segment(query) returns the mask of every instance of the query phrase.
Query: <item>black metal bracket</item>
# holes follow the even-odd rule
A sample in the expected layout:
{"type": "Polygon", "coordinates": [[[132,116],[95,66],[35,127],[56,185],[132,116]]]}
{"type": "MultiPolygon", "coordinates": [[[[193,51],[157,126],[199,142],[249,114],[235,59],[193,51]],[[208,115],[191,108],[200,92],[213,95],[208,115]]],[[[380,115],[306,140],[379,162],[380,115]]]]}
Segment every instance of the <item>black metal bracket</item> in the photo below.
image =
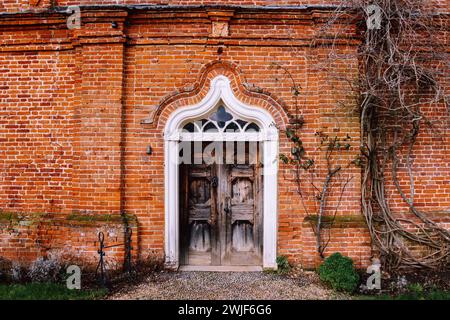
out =
{"type": "Polygon", "coordinates": [[[104,240],[105,240],[105,236],[103,232],[99,232],[98,236],[99,244],[98,255],[99,253],[99,261],[97,265],[96,272],[96,276],[101,285],[106,286],[108,285],[109,281],[107,273],[105,266],[105,256],[106,254],[105,249],[114,248],[114,247],[125,246],[124,272],[131,274],[132,270],[132,234],[132,229],[128,225],[125,229],[125,242],[117,244],[109,245],[105,245],[104,240]]]}

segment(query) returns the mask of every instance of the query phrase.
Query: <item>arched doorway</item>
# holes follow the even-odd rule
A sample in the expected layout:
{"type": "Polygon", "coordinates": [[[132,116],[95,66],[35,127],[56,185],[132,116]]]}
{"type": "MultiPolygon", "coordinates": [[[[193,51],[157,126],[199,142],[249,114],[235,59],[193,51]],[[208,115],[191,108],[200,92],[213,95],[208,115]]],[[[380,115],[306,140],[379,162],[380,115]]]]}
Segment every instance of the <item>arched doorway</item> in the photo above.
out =
{"type": "Polygon", "coordinates": [[[171,114],[165,128],[165,238],[166,264],[176,269],[180,264],[212,267],[245,265],[276,269],[277,207],[278,131],[271,115],[264,109],[244,104],[235,97],[231,88],[229,79],[224,76],[218,76],[212,80],[210,90],[206,96],[199,104],[178,109],[171,114]]]}

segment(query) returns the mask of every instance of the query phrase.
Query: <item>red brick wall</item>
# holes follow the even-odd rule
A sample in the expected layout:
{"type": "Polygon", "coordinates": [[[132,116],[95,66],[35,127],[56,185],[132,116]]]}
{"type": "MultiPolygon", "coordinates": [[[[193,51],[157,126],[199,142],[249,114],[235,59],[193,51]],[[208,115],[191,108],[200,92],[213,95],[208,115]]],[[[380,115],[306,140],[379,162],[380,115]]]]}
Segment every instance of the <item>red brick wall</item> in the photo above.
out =
{"type": "MultiPolygon", "coordinates": [[[[67,217],[67,219],[55,219],[51,217],[42,216],[31,218],[16,218],[10,219],[0,218],[0,257],[27,264],[41,256],[53,255],[58,257],[63,262],[67,261],[73,263],[90,267],[97,265],[99,258],[98,252],[100,243],[99,238],[100,231],[104,234],[104,245],[108,246],[124,243],[124,227],[120,220],[116,221],[87,220],[79,217],[67,217]]],[[[124,245],[105,249],[105,261],[110,269],[120,269],[125,253],[124,245]]],[[[136,224],[130,221],[130,227],[132,231],[131,243],[133,248],[132,253],[132,259],[136,260],[137,254],[136,245],[138,241],[136,224]]]]}
{"type": "MultiPolygon", "coordinates": [[[[214,75],[224,74],[233,79],[233,91],[242,101],[270,110],[280,128],[284,128],[288,120],[286,115],[304,115],[305,125],[300,133],[309,156],[321,159],[324,154],[316,151],[319,141],[315,131],[322,131],[331,135],[352,135],[351,148],[341,161],[348,162],[358,155],[360,138],[358,114],[352,111],[354,103],[349,84],[341,78],[357,78],[355,26],[346,26],[347,36],[332,50],[325,35],[311,46],[311,40],[318,32],[328,13],[315,12],[313,20],[309,10],[262,13],[237,10],[230,22],[230,37],[211,38],[211,21],[203,8],[182,12],[163,11],[129,13],[120,10],[83,12],[82,30],[68,30],[62,15],[32,19],[19,16],[0,18],[0,69],[0,211],[25,214],[47,213],[56,224],[40,224],[38,237],[31,225],[18,233],[8,233],[8,223],[0,221],[1,239],[0,255],[31,260],[47,251],[32,243],[37,239],[48,248],[63,248],[67,251],[81,251],[89,260],[95,257],[97,224],[73,229],[66,221],[68,215],[117,215],[123,210],[137,217],[136,252],[145,257],[151,250],[164,251],[164,167],[162,129],[171,110],[200,100],[209,89],[209,81],[214,75]],[[297,110],[290,77],[278,65],[288,70],[301,90],[297,110]],[[333,50],[340,55],[331,65],[327,57],[333,50]],[[149,144],[154,152],[149,157],[145,152],[149,144]],[[111,27],[111,21],[119,22],[117,28],[111,27]],[[223,47],[223,53],[218,54],[218,47],[223,47]],[[260,93],[248,88],[261,88],[260,93]]],[[[315,212],[313,200],[308,198],[307,210],[302,206],[294,184],[289,179],[292,173],[289,166],[281,165],[279,175],[279,220],[278,253],[310,268],[318,263],[313,232],[305,217],[315,212]]],[[[442,211],[450,208],[448,133],[444,130],[445,143],[434,141],[424,132],[415,164],[423,178],[417,181],[417,201],[423,201],[423,209],[442,211]],[[430,203],[429,186],[437,190],[430,203]]],[[[354,258],[358,265],[368,265],[370,255],[370,239],[364,224],[340,223],[331,230],[331,243],[326,253],[340,251],[354,258]]],[[[337,215],[361,218],[360,195],[361,170],[353,166],[345,170],[345,175],[353,177],[343,196],[337,215]]],[[[339,201],[337,193],[331,193],[326,210],[329,215],[339,201]]],[[[280,145],[282,153],[290,153],[290,145],[282,134],[280,145]]],[[[445,112],[438,111],[438,116],[445,117],[445,112]]],[[[319,161],[319,169],[325,166],[319,161]]]]}
{"type": "MultiPolygon", "coordinates": [[[[58,213],[70,209],[70,196],[72,184],[72,127],[74,86],[72,53],[65,51],[17,51],[13,52],[0,52],[1,107],[0,112],[0,175],[2,179],[0,186],[0,200],[3,210],[58,213]]],[[[21,37],[24,33],[18,32],[16,36],[21,37]]]]}

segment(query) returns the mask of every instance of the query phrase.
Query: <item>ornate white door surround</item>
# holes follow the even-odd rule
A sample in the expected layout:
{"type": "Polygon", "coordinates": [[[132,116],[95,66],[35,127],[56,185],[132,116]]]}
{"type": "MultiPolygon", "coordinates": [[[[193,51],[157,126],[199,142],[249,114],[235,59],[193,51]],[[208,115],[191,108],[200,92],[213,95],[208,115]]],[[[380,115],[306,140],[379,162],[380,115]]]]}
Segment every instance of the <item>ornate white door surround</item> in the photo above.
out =
{"type": "Polygon", "coordinates": [[[278,130],[271,115],[264,109],[247,105],[238,100],[233,93],[229,79],[224,76],[218,76],[212,80],[210,90],[203,100],[198,104],[177,109],[172,113],[167,122],[164,130],[165,148],[165,242],[166,267],[178,268],[180,251],[179,244],[179,191],[179,142],[184,141],[257,141],[261,143],[263,152],[262,156],[263,170],[263,268],[276,269],[277,237],[278,194],[277,189],[278,161],[278,130]],[[183,128],[185,124],[203,118],[215,110],[222,104],[230,113],[243,120],[256,123],[260,127],[260,132],[217,132],[213,133],[203,132],[185,132],[183,128]]]}

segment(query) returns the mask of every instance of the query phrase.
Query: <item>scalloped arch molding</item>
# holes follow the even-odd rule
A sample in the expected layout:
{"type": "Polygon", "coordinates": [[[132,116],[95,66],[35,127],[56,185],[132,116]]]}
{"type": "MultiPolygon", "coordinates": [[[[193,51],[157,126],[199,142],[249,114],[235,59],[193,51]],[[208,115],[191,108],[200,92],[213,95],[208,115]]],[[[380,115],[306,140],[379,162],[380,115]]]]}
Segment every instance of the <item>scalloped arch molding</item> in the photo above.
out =
{"type": "Polygon", "coordinates": [[[147,118],[141,120],[141,124],[154,125],[163,129],[170,114],[174,109],[187,105],[191,105],[196,103],[206,95],[210,89],[208,87],[212,80],[218,76],[224,76],[228,78],[232,88],[241,101],[256,100],[256,102],[251,104],[257,105],[270,112],[279,128],[284,128],[289,122],[290,117],[286,103],[274,94],[254,85],[249,84],[244,77],[242,72],[238,66],[230,62],[222,61],[212,61],[202,67],[193,83],[184,86],[164,97],[147,118]]]}

